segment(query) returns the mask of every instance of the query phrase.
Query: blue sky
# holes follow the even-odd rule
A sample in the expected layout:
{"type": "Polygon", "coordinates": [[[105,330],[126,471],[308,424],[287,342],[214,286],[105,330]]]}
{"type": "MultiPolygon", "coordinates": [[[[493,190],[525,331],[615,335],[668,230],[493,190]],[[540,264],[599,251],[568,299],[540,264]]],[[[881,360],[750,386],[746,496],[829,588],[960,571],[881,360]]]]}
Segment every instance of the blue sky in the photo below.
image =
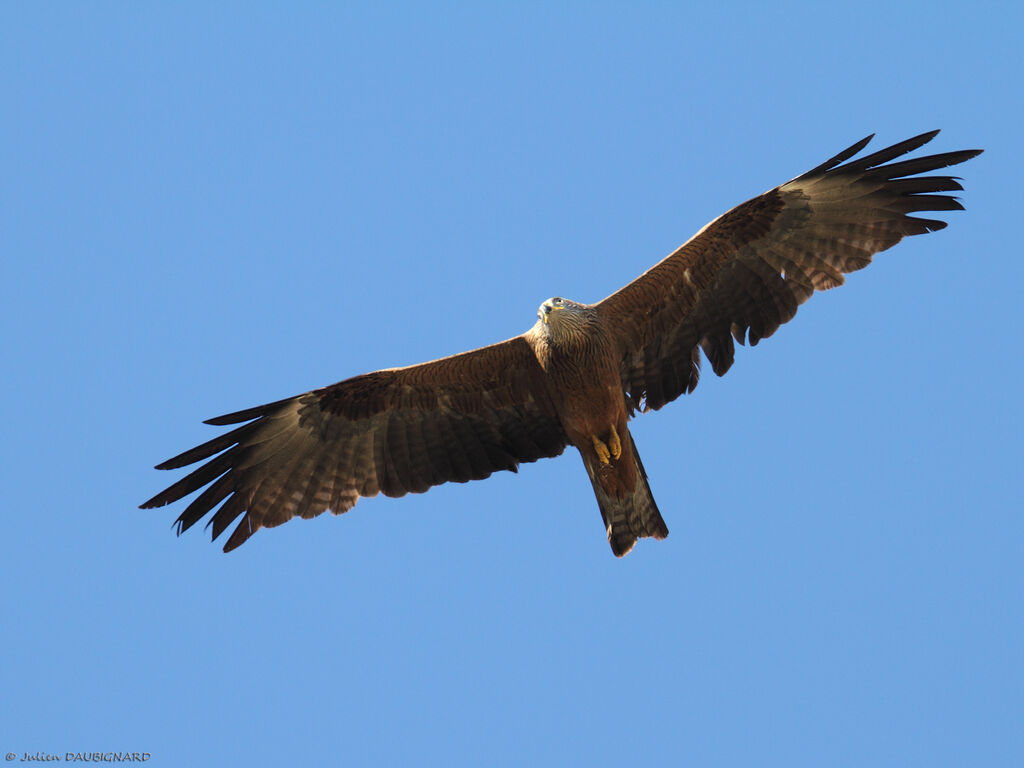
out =
{"type": "Polygon", "coordinates": [[[0,196],[4,529],[0,750],[15,752],[149,751],[154,765],[543,765],[874,766],[1019,765],[1024,761],[1022,631],[1020,248],[1021,11],[1012,5],[909,3],[849,7],[646,4],[413,5],[22,3],[0,9],[0,196]],[[966,207],[942,233],[908,239],[839,289],[813,298],[790,324],[755,349],[741,349],[727,377],[706,374],[697,392],[632,425],[671,537],[612,557],[585,472],[573,452],[477,483],[439,487],[424,495],[362,500],[351,513],[266,530],[228,556],[199,527],[177,540],[171,526],[183,506],[141,512],[136,506],[180,475],[153,471],[153,464],[218,433],[200,420],[301,392],[367,371],[431,359],[513,336],[531,326],[538,303],[554,294],[594,302],[631,280],[724,210],[810,168],[872,131],[880,146],[937,127],[936,152],[981,146],[987,153],[961,167],[966,207]]]}

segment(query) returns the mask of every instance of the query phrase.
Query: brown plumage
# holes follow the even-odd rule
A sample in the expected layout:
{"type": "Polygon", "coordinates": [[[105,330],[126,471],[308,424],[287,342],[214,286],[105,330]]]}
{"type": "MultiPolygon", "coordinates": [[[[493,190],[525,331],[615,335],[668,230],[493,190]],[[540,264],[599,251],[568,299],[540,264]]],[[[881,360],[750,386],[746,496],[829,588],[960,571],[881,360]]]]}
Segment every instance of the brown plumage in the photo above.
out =
{"type": "Polygon", "coordinates": [[[541,306],[535,326],[522,335],[491,346],[415,366],[373,372],[295,397],[208,420],[209,425],[241,425],[156,467],[161,470],[207,462],[141,506],[157,508],[205,488],[178,517],[179,535],[212,510],[213,539],[242,516],[223,549],[230,552],[259,529],[331,511],[340,515],[362,496],[399,496],[450,481],[482,480],[498,469],[515,471],[519,463],[557,456],[570,444],[579,449],[592,484],[614,554],[625,555],[639,537],[664,538],[669,533],[653,498],[627,422],[636,412],[657,409],[698,385],[701,350],[718,376],[734,362],[734,342],[755,344],[774,333],[815,292],[843,284],[844,274],[868,266],[873,255],[909,236],[942,229],[947,223],[910,214],[963,209],[951,192],[963,190],[955,177],[918,175],[967,161],[981,150],[967,150],[889,162],[931,141],[937,130],[842,165],[868,144],[870,136],[810,171],[727,212],[642,276],[597,304],[585,305],[554,297],[541,306]]]}

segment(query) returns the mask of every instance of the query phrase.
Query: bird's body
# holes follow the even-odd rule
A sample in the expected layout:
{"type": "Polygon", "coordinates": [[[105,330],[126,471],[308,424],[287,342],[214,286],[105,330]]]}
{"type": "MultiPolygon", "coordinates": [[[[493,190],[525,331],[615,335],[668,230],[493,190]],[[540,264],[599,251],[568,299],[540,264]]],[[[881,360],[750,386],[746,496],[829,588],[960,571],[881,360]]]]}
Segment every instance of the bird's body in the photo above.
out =
{"type": "Polygon", "coordinates": [[[954,177],[918,175],[965,161],[980,152],[968,150],[890,162],[932,140],[936,130],[844,164],[867,144],[869,137],[808,172],[730,210],[630,284],[592,306],[556,297],[541,304],[536,324],[524,334],[490,346],[419,365],[364,374],[312,392],[213,419],[207,423],[239,426],[158,466],[165,470],[209,460],[142,506],[162,506],[204,488],[178,518],[180,533],[210,512],[214,539],[241,514],[243,518],[227,541],[225,552],[237,547],[261,527],[273,527],[293,518],[345,512],[362,496],[399,496],[450,481],[464,482],[577,447],[589,475],[614,554],[625,555],[639,537],[664,538],[669,533],[655,502],[627,422],[638,412],[658,409],[698,385],[701,352],[722,376],[734,362],[734,342],[754,344],[776,332],[814,292],[843,284],[844,274],[869,265],[872,256],[907,236],[942,229],[946,222],[909,215],[917,212],[958,210],[963,206],[946,192],[963,189],[954,177]]]}
{"type": "Polygon", "coordinates": [[[623,353],[607,318],[599,308],[556,297],[541,305],[538,322],[525,336],[549,381],[553,401],[569,443],[579,451],[595,492],[613,551],[619,556],[629,551],[638,536],[666,537],[668,530],[656,506],[627,425],[629,414],[620,376],[619,363],[623,353]]]}

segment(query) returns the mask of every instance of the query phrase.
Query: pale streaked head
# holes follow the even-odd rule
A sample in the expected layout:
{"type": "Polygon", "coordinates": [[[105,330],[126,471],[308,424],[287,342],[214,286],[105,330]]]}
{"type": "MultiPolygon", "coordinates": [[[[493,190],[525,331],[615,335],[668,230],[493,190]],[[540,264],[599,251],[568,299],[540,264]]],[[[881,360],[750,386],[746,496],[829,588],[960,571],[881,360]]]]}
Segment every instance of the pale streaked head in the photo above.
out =
{"type": "Polygon", "coordinates": [[[543,302],[540,306],[537,313],[538,318],[545,324],[549,324],[554,320],[552,316],[567,309],[582,308],[582,306],[570,300],[559,297],[552,297],[543,302]]]}
{"type": "Polygon", "coordinates": [[[590,306],[560,297],[554,297],[547,300],[540,305],[537,314],[539,321],[537,327],[549,335],[558,337],[573,333],[580,333],[589,323],[594,310],[590,306]]]}

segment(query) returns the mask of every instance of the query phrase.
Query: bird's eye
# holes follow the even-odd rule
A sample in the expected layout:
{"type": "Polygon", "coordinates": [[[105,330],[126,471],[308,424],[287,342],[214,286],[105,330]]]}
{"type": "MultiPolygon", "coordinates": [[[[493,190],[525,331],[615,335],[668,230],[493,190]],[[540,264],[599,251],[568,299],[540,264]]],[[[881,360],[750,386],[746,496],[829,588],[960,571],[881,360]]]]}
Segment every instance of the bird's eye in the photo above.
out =
{"type": "Polygon", "coordinates": [[[553,301],[554,304],[561,304],[563,300],[559,297],[554,297],[552,301],[553,301]]]}

